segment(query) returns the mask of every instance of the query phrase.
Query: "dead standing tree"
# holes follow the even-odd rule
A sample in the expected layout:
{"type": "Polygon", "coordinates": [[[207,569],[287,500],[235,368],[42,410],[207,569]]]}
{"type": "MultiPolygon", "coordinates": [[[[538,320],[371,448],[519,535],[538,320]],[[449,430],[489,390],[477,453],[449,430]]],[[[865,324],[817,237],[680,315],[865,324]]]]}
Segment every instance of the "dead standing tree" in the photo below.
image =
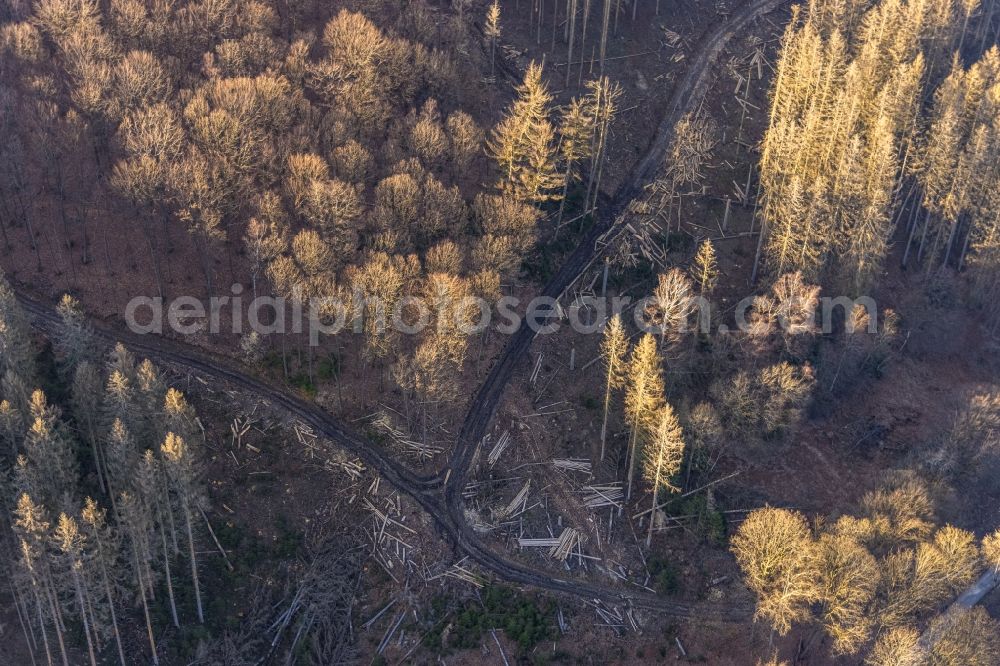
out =
{"type": "Polygon", "coordinates": [[[590,153],[590,172],[585,199],[586,205],[591,211],[596,205],[602,174],[608,136],[610,127],[618,110],[617,103],[623,92],[622,86],[603,76],[586,84],[589,90],[587,99],[590,109],[588,115],[593,119],[590,153]]]}
{"type": "Polygon", "coordinates": [[[484,32],[486,36],[490,41],[490,59],[491,65],[490,76],[492,80],[495,76],[495,54],[497,42],[501,34],[500,17],[500,8],[498,2],[495,0],[488,9],[486,17],[486,23],[484,27],[484,32]]]}
{"type": "Polygon", "coordinates": [[[198,573],[193,528],[193,512],[201,507],[203,502],[193,453],[182,438],[170,432],[161,448],[161,457],[172,486],[180,502],[187,532],[192,578],[194,587],[197,615],[200,623],[204,624],[204,618],[198,573]]]}
{"type": "Polygon", "coordinates": [[[668,404],[664,404],[655,419],[655,425],[645,459],[643,474],[652,487],[652,512],[650,516],[645,547],[650,547],[656,519],[659,496],[662,487],[674,493],[680,489],[672,484],[672,478],[679,472],[684,458],[685,444],[683,438],[683,432],[673,408],[668,404]]]}
{"type": "Polygon", "coordinates": [[[646,439],[654,426],[654,418],[662,405],[665,389],[661,369],[661,360],[656,347],[656,342],[652,335],[646,333],[634,348],[630,357],[626,381],[625,412],[626,420],[630,426],[627,472],[626,500],[630,499],[640,441],[646,439]]]}
{"type": "Polygon", "coordinates": [[[645,313],[647,318],[659,330],[660,344],[666,348],[679,342],[686,332],[687,324],[695,304],[693,299],[691,281],[680,269],[674,268],[659,276],[657,285],[653,292],[652,298],[646,307],[645,313]]]}
{"type": "Polygon", "coordinates": [[[601,430],[601,461],[605,457],[608,414],[613,391],[621,388],[625,381],[626,360],[629,344],[620,315],[616,314],[610,320],[605,330],[601,345],[601,357],[605,366],[606,382],[604,404],[604,411],[601,430]]]}

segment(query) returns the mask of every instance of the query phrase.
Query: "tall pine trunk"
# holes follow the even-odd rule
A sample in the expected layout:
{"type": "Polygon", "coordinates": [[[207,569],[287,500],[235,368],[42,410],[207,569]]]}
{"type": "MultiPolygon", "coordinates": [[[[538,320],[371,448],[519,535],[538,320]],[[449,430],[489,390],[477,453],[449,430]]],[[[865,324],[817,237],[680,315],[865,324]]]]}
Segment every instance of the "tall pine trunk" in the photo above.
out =
{"type": "Polygon", "coordinates": [[[33,629],[30,628],[30,617],[27,617],[27,609],[20,594],[13,584],[10,580],[8,581],[18,618],[29,652],[29,656],[33,666],[37,665],[35,658],[34,651],[37,646],[33,629]]]}
{"type": "Polygon", "coordinates": [[[637,421],[633,426],[631,432],[628,453],[628,469],[627,478],[626,501],[630,500],[633,483],[635,467],[635,461],[638,438],[639,425],[637,421]]]}
{"type": "Polygon", "coordinates": [[[568,89],[572,68],[573,46],[575,35],[575,30],[577,6],[577,0],[567,0],[568,4],[568,47],[565,85],[568,89]]]}
{"type": "Polygon", "coordinates": [[[138,554],[133,547],[133,555],[135,563],[135,570],[141,598],[148,638],[150,644],[152,659],[154,666],[159,666],[155,640],[146,596],[146,586],[142,574],[143,568],[139,561],[138,554]]]}
{"type": "Polygon", "coordinates": [[[164,560],[165,575],[166,579],[169,603],[173,622],[176,628],[180,628],[174,595],[170,565],[170,555],[168,543],[164,527],[162,513],[159,505],[159,501],[156,502],[160,535],[164,560]]]}
{"type": "Polygon", "coordinates": [[[656,478],[653,490],[652,507],[650,515],[646,541],[646,547],[650,548],[653,533],[656,514],[657,510],[660,482],[660,470],[657,468],[656,478]]]}
{"type": "Polygon", "coordinates": [[[103,550],[103,543],[97,538],[98,554],[103,585],[110,613],[115,640],[121,666],[126,666],[126,663],[115,609],[114,600],[107,571],[106,562],[103,550]]]}
{"type": "Polygon", "coordinates": [[[42,607],[42,602],[39,596],[36,579],[32,576],[33,595],[35,599],[35,603],[37,615],[48,665],[53,666],[54,663],[44,619],[42,607]]]}
{"type": "Polygon", "coordinates": [[[182,498],[183,510],[185,518],[189,547],[189,553],[191,562],[192,576],[195,594],[197,614],[200,623],[204,624],[204,619],[198,574],[196,557],[191,519],[191,514],[188,505],[187,498],[182,498]]]}
{"type": "Polygon", "coordinates": [[[606,391],[604,403],[604,410],[601,431],[601,450],[600,459],[603,461],[605,457],[606,449],[606,433],[612,388],[611,374],[609,370],[606,383],[606,391]]]}
{"type": "Polygon", "coordinates": [[[606,45],[609,27],[611,5],[614,0],[604,0],[600,45],[599,52],[599,72],[603,76],[606,51],[606,45]]]}
{"type": "Polygon", "coordinates": [[[54,628],[56,632],[57,638],[59,644],[62,661],[64,666],[69,666],[69,663],[63,633],[61,626],[61,614],[58,610],[53,591],[47,588],[46,592],[53,619],[54,628]]]}
{"type": "Polygon", "coordinates": [[[91,666],[97,666],[96,658],[91,633],[91,626],[87,614],[87,607],[84,598],[82,588],[79,577],[79,573],[75,566],[71,564],[72,576],[75,590],[80,608],[84,634],[85,635],[91,666]]]}

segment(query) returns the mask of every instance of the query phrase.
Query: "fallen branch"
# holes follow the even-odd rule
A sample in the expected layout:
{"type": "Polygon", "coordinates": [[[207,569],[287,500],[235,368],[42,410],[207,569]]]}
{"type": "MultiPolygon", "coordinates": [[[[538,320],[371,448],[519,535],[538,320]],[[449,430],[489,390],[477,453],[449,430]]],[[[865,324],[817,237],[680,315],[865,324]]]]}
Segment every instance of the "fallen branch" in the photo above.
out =
{"type": "Polygon", "coordinates": [[[229,570],[233,571],[234,569],[224,549],[217,538],[204,510],[199,507],[199,511],[203,517],[209,532],[216,546],[223,557],[229,570]]]}
{"type": "MultiPolygon", "coordinates": [[[[656,53],[658,50],[648,50],[646,51],[637,53],[611,57],[605,57],[605,62],[622,59],[626,59],[656,53]]],[[[553,66],[557,67],[564,67],[568,64],[571,66],[575,66],[588,63],[589,59],[579,61],[575,61],[571,63],[560,63],[553,66]]]]}
{"type": "Polygon", "coordinates": [[[738,471],[704,485],[700,487],[672,498],[653,508],[645,510],[633,515],[633,520],[651,513],[655,510],[661,510],[673,501],[686,497],[715,485],[721,482],[741,474],[743,470],[738,471]]]}

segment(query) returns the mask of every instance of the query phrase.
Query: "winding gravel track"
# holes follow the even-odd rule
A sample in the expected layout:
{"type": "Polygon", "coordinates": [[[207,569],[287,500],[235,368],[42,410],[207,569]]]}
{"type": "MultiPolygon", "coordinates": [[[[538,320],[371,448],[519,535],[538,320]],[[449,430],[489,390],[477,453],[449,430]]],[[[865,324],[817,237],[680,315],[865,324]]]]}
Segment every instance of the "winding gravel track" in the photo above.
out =
{"type": "MultiPolygon", "coordinates": [[[[554,592],[613,603],[626,603],[667,615],[740,622],[749,618],[749,609],[726,606],[689,605],[664,599],[640,589],[581,580],[564,580],[513,561],[491,550],[477,535],[466,520],[461,495],[476,446],[487,431],[505,388],[518,364],[525,356],[535,333],[523,326],[513,335],[471,403],[446,470],[432,477],[420,477],[319,408],[284,389],[260,380],[234,368],[232,362],[211,357],[168,338],[132,334],[95,322],[95,333],[107,341],[122,342],[140,355],[188,368],[253,393],[277,405],[365,461],[395,487],[413,498],[434,520],[442,532],[473,561],[502,579],[554,592]]],[[[708,88],[712,64],[731,37],[757,17],[772,11],[788,0],[756,0],[742,7],[703,40],[665,110],[656,137],[628,180],[541,295],[557,298],[596,259],[596,241],[607,232],[614,232],[614,223],[663,159],[672,138],[673,127],[683,114],[694,109],[708,88]]],[[[18,289],[17,297],[40,328],[51,330],[59,321],[55,309],[18,289]]]]}

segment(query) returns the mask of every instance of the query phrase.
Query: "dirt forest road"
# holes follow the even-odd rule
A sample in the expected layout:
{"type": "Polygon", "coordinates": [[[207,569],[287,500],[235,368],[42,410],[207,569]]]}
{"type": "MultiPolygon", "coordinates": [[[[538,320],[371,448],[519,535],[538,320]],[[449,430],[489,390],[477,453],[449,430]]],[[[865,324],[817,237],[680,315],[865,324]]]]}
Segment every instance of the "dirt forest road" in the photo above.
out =
{"type": "MultiPolygon", "coordinates": [[[[507,559],[490,549],[466,522],[461,494],[476,447],[488,428],[505,388],[519,362],[525,358],[534,334],[524,326],[510,340],[471,403],[446,470],[435,477],[419,477],[319,408],[283,388],[268,384],[237,369],[232,362],[206,356],[181,343],[161,337],[135,335],[97,324],[94,332],[109,342],[121,342],[140,355],[190,369],[204,375],[214,377],[270,401],[361,458],[396,488],[409,495],[431,516],[456,549],[501,579],[554,592],[618,604],[623,602],[672,616],[724,621],[742,621],[750,618],[750,609],[726,606],[686,605],[640,590],[579,580],[564,580],[507,559]]],[[[632,174],[555,277],[545,287],[541,295],[559,297],[591,264],[597,255],[596,241],[607,232],[614,232],[614,224],[631,199],[640,192],[647,178],[662,162],[670,144],[674,125],[685,113],[695,108],[709,85],[712,64],[731,37],[756,18],[772,11],[788,0],[756,0],[739,9],[702,41],[667,105],[656,137],[632,174]]],[[[47,330],[59,322],[54,308],[19,290],[17,296],[39,327],[47,330]]]]}

